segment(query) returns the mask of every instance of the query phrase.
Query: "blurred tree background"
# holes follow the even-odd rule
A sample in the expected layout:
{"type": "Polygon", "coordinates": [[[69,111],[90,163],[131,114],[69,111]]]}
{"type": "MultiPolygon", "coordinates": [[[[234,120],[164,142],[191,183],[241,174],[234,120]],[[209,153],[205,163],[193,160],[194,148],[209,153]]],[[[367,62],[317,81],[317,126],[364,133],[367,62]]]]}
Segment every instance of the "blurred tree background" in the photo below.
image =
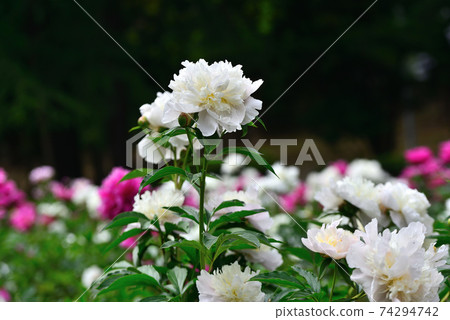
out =
{"type": "MultiPolygon", "coordinates": [[[[0,2],[0,166],[24,173],[36,165],[50,164],[55,166],[60,175],[75,176],[86,175],[98,181],[115,165],[125,165],[125,141],[130,135],[127,130],[135,124],[142,103],[152,102],[160,88],[71,0],[16,0],[0,2]]],[[[394,171],[404,148],[419,143],[436,143],[449,137],[450,3],[446,0],[380,0],[330,50],[313,68],[276,103],[264,117],[269,133],[260,128],[250,137],[279,138],[315,137],[326,161],[341,157],[377,157],[394,171]],[[420,114],[426,124],[419,130],[420,114]]],[[[263,100],[266,109],[373,1],[329,0],[213,0],[181,1],[145,0],[77,0],[165,89],[183,60],[228,60],[235,64],[242,64],[246,76],[253,80],[262,78],[265,82],[255,96],[263,100]]]]}

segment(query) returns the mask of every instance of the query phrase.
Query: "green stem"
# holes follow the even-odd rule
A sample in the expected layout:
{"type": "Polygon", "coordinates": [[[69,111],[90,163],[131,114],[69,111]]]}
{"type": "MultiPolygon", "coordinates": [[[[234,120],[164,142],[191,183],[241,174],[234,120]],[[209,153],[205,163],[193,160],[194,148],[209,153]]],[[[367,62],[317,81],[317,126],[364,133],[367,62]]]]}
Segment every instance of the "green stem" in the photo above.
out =
{"type": "Polygon", "coordinates": [[[200,192],[199,215],[199,241],[202,248],[200,252],[200,265],[201,269],[205,269],[205,260],[203,240],[204,228],[204,220],[205,210],[204,206],[205,198],[205,184],[206,178],[207,162],[206,158],[202,158],[202,166],[200,186],[200,192]]]}
{"type": "Polygon", "coordinates": [[[333,274],[332,285],[329,298],[330,303],[332,300],[335,287],[336,281],[337,268],[338,268],[337,264],[335,264],[333,274]]]}

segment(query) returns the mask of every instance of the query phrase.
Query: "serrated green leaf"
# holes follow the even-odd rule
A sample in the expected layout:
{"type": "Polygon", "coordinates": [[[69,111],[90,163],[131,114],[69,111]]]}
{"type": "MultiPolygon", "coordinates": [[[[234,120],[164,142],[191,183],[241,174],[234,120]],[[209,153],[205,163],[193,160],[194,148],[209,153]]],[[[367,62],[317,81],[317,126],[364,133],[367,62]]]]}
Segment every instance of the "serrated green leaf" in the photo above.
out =
{"type": "Polygon", "coordinates": [[[320,283],[317,277],[315,276],[310,272],[303,269],[299,266],[293,266],[292,269],[305,279],[308,284],[313,292],[315,293],[319,293],[321,289],[320,283]]]}

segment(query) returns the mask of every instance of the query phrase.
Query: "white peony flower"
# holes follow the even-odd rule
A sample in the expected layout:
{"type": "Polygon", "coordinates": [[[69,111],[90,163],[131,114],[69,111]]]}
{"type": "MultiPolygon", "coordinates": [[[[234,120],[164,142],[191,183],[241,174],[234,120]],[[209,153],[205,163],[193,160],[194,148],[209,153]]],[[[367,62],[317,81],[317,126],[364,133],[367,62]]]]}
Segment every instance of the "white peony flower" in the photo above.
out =
{"type": "Polygon", "coordinates": [[[169,210],[163,207],[182,206],[184,202],[184,197],[183,193],[179,190],[175,190],[169,191],[162,189],[153,191],[148,191],[144,192],[140,197],[138,193],[135,197],[133,207],[133,211],[139,212],[143,214],[150,219],[157,218],[161,226],[163,226],[165,222],[176,222],[180,220],[180,217],[176,215],[169,210]]]}
{"type": "Polygon", "coordinates": [[[382,226],[386,226],[389,224],[389,220],[380,208],[379,198],[380,196],[380,187],[376,187],[371,181],[365,179],[345,177],[344,179],[337,181],[334,187],[334,192],[340,197],[357,207],[366,217],[362,216],[363,220],[370,220],[376,217],[382,226]]]}
{"type": "Polygon", "coordinates": [[[373,182],[384,182],[388,178],[388,174],[382,169],[381,165],[378,161],[374,160],[362,159],[356,159],[349,163],[346,171],[346,175],[352,178],[361,178],[369,180],[373,182]]]}
{"type": "Polygon", "coordinates": [[[83,271],[82,276],[81,282],[85,288],[90,288],[91,285],[103,274],[103,270],[97,266],[95,265],[94,265],[87,268],[83,271]]]}
{"type": "Polygon", "coordinates": [[[330,187],[324,187],[319,191],[315,193],[314,199],[320,203],[323,207],[323,211],[325,212],[329,212],[338,211],[339,207],[343,204],[344,200],[336,194],[332,188],[330,187]]]}
{"type": "Polygon", "coordinates": [[[412,222],[409,226],[392,232],[386,228],[382,234],[378,234],[377,220],[373,219],[365,228],[365,233],[359,231],[355,233],[363,239],[351,246],[347,255],[347,261],[350,267],[356,268],[352,274],[351,279],[361,285],[371,301],[382,302],[388,301],[417,302],[439,301],[438,290],[440,285],[444,278],[437,268],[442,267],[445,263],[448,253],[448,246],[443,246],[437,249],[433,243],[427,250],[423,249],[426,228],[421,222],[412,222]]]}
{"type": "Polygon", "coordinates": [[[307,233],[307,238],[302,238],[302,243],[309,249],[314,252],[324,254],[334,259],[340,259],[345,258],[350,246],[358,241],[358,237],[352,233],[341,228],[336,228],[342,220],[338,220],[326,225],[322,225],[321,229],[317,228],[309,229],[307,233]]]}
{"type": "Polygon", "coordinates": [[[249,249],[239,250],[240,254],[241,252],[247,260],[254,263],[258,263],[265,267],[268,271],[273,271],[283,264],[283,260],[281,254],[276,249],[266,245],[261,244],[259,248],[255,249],[249,249]]]}
{"type": "Polygon", "coordinates": [[[65,204],[59,201],[55,202],[49,203],[40,203],[37,207],[37,212],[40,214],[45,215],[51,217],[58,217],[65,218],[69,217],[70,213],[70,211],[65,204]]]}
{"type": "Polygon", "coordinates": [[[317,193],[324,188],[328,188],[332,186],[336,181],[342,178],[340,171],[334,166],[329,166],[319,172],[312,172],[307,175],[306,180],[306,190],[305,197],[309,200],[315,199],[317,193]]]}
{"type": "Polygon", "coordinates": [[[258,184],[259,184],[261,188],[267,191],[272,191],[281,194],[287,193],[291,191],[298,186],[299,182],[299,171],[298,167],[292,166],[287,166],[280,164],[282,163],[276,162],[272,167],[278,176],[278,177],[272,173],[268,171],[268,175],[260,179],[258,184]]]}
{"type": "Polygon", "coordinates": [[[216,62],[210,65],[205,60],[201,59],[196,64],[185,60],[182,64],[185,68],[181,69],[178,75],[174,75],[174,79],[170,82],[169,86],[173,91],[173,97],[168,103],[164,111],[163,122],[170,122],[176,120],[182,113],[191,114],[198,113],[197,125],[204,136],[211,136],[217,131],[233,132],[241,129],[241,125],[247,124],[255,118],[262,107],[262,102],[249,96],[261,86],[262,80],[254,82],[244,77],[240,65],[233,66],[227,61],[216,62]]]}
{"type": "Polygon", "coordinates": [[[256,276],[259,272],[252,272],[248,266],[243,272],[238,263],[234,261],[233,265],[223,266],[221,271],[216,271],[212,274],[210,274],[203,269],[197,281],[196,285],[199,292],[199,302],[260,302],[264,301],[264,294],[261,290],[261,283],[256,281],[249,281],[252,277],[256,276]]]}
{"type": "Polygon", "coordinates": [[[140,107],[140,112],[143,117],[148,121],[150,129],[157,132],[160,128],[169,128],[176,127],[178,124],[177,119],[171,122],[166,123],[162,121],[163,116],[165,107],[168,101],[172,100],[172,93],[168,92],[163,92],[165,93],[158,92],[156,98],[153,103],[149,104],[145,104],[140,107]]]}
{"type": "Polygon", "coordinates": [[[246,164],[246,158],[244,155],[240,154],[231,154],[224,158],[222,165],[221,166],[221,170],[222,174],[227,175],[231,175],[237,172],[240,168],[246,164]]]}
{"type": "MultiPolygon", "coordinates": [[[[250,189],[246,191],[228,191],[224,193],[217,193],[210,195],[210,198],[207,204],[207,208],[211,211],[218,206],[224,201],[237,200],[243,201],[246,204],[242,207],[239,206],[235,207],[231,207],[220,210],[216,212],[212,218],[213,220],[228,212],[233,212],[245,210],[249,210],[264,209],[258,197],[258,192],[254,189],[250,189]]],[[[246,217],[250,224],[263,233],[272,227],[273,221],[268,212],[264,211],[256,214],[251,215],[246,217]]]]}
{"type": "Polygon", "coordinates": [[[400,228],[408,226],[409,223],[414,222],[422,222],[425,226],[428,234],[430,234],[433,230],[434,219],[427,214],[427,209],[431,206],[424,194],[403,184],[399,183],[391,183],[389,182],[380,187],[380,201],[382,205],[389,210],[392,221],[400,228]]]}
{"type": "MultiPolygon", "coordinates": [[[[178,127],[178,119],[174,119],[173,121],[165,122],[163,121],[162,117],[167,104],[172,98],[172,93],[166,92],[162,93],[158,92],[155,101],[151,104],[145,104],[140,107],[141,115],[148,121],[148,125],[151,130],[151,133],[145,136],[138,144],[138,154],[148,162],[156,164],[168,160],[174,159],[174,152],[170,149],[162,146],[152,140],[152,139],[159,137],[159,129],[178,127]]],[[[169,142],[176,150],[176,154],[178,158],[189,143],[188,136],[185,134],[170,137],[169,142]]],[[[200,142],[196,139],[194,139],[193,144],[194,149],[198,150],[202,148],[200,142]]]]}

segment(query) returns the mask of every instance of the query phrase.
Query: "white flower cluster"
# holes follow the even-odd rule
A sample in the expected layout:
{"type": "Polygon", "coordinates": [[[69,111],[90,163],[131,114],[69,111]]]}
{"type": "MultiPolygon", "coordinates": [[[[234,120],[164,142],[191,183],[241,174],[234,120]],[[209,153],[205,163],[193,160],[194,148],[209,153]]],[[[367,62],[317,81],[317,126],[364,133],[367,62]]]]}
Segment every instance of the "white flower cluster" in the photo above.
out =
{"type": "Polygon", "coordinates": [[[428,215],[427,209],[431,206],[424,194],[401,183],[393,183],[389,182],[376,185],[372,182],[366,179],[345,177],[344,179],[337,181],[330,186],[324,188],[316,194],[315,199],[324,206],[324,211],[337,211],[345,200],[359,209],[361,214],[361,219],[363,223],[368,223],[371,219],[376,218],[381,226],[385,227],[389,225],[390,220],[400,228],[405,227],[413,222],[420,222],[424,224],[428,234],[432,233],[434,220],[428,215]]]}
{"type": "Polygon", "coordinates": [[[262,79],[254,82],[243,76],[242,65],[233,66],[227,61],[216,62],[210,65],[205,60],[201,59],[196,64],[185,60],[182,64],[185,68],[181,69],[178,75],[175,75],[169,86],[173,91],[173,97],[168,103],[164,111],[163,122],[169,122],[176,121],[181,114],[198,115],[197,125],[204,136],[210,136],[217,132],[225,131],[230,132],[240,130],[242,125],[247,124],[255,118],[262,107],[262,102],[250,96],[262,85],[262,79]]]}
{"type": "Polygon", "coordinates": [[[152,219],[157,218],[161,226],[163,226],[165,222],[176,222],[180,220],[180,217],[176,215],[169,210],[164,207],[182,206],[185,198],[181,190],[173,190],[169,192],[163,188],[157,190],[144,192],[142,195],[137,194],[135,197],[135,201],[133,205],[133,211],[135,211],[143,214],[151,220],[152,219]]]}
{"type": "Polygon", "coordinates": [[[363,240],[351,246],[347,255],[347,261],[350,267],[355,268],[352,274],[351,279],[361,285],[371,301],[383,302],[387,301],[418,302],[439,301],[438,290],[440,285],[444,278],[437,269],[445,265],[448,252],[448,245],[437,248],[432,244],[425,250],[424,245],[426,228],[421,222],[414,222],[394,233],[387,229],[382,234],[378,234],[378,228],[376,218],[365,227],[365,232],[356,231],[356,235],[363,240]]]}
{"type": "Polygon", "coordinates": [[[259,272],[252,272],[249,267],[246,267],[244,271],[241,271],[240,265],[236,262],[231,265],[223,266],[221,271],[214,271],[213,275],[204,270],[203,269],[196,283],[199,294],[199,302],[260,302],[264,301],[264,294],[261,290],[261,283],[257,281],[249,281],[252,277],[256,276],[259,272]]]}
{"type": "MultiPolygon", "coordinates": [[[[154,102],[140,107],[141,117],[138,121],[149,128],[150,132],[138,143],[138,151],[141,157],[150,163],[159,163],[165,160],[171,160],[179,156],[189,143],[188,138],[186,134],[177,135],[170,138],[169,143],[176,149],[165,148],[152,140],[158,136],[161,129],[177,127],[179,116],[184,116],[189,121],[196,119],[194,126],[198,128],[204,136],[211,136],[216,132],[220,133],[224,131],[231,132],[242,129],[242,125],[249,123],[258,115],[258,110],[262,109],[262,102],[250,96],[262,85],[262,79],[254,82],[244,77],[240,65],[234,66],[227,61],[216,62],[210,65],[202,59],[195,63],[185,61],[181,64],[185,67],[177,74],[168,86],[174,91],[158,93],[154,102]]],[[[194,150],[202,147],[198,140],[194,140],[194,150]]]]}

